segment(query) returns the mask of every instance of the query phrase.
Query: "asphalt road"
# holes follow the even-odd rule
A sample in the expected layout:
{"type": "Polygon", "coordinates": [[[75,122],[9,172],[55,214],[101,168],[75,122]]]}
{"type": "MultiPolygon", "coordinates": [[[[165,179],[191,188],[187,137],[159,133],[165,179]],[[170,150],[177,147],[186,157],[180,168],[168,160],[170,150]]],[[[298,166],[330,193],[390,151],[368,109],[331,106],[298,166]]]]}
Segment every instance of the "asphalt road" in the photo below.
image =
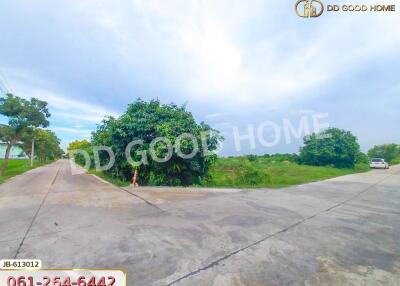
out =
{"type": "Polygon", "coordinates": [[[88,174],[72,174],[68,161],[59,161],[26,173],[0,185],[0,258],[37,258],[42,260],[45,268],[117,268],[127,271],[128,285],[212,285],[216,286],[301,285],[400,285],[400,165],[387,170],[379,170],[278,190],[209,190],[154,188],[140,188],[134,191],[116,188],[88,174]]]}

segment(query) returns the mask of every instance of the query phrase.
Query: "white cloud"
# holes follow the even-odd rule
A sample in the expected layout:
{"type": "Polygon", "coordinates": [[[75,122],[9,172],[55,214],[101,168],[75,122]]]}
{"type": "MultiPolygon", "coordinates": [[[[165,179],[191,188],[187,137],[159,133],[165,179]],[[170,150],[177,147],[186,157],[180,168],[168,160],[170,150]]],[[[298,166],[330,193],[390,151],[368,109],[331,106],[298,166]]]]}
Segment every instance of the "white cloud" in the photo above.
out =
{"type": "MultiPolygon", "coordinates": [[[[344,73],[361,68],[379,55],[384,56],[399,49],[400,37],[398,33],[382,32],[400,24],[398,15],[342,13],[330,14],[326,12],[318,19],[300,19],[293,12],[293,2],[289,5],[281,1],[227,1],[132,0],[118,5],[93,2],[75,7],[82,15],[89,14],[83,19],[92,19],[99,28],[113,37],[111,43],[124,59],[126,64],[140,70],[150,69],[150,78],[153,74],[151,68],[168,71],[166,82],[176,85],[173,87],[189,100],[209,102],[222,106],[256,106],[266,102],[270,105],[285,103],[293,99],[317,94],[324,84],[334,80],[344,73]],[[288,12],[277,14],[283,8],[288,12]],[[262,17],[262,25],[258,25],[262,17]],[[262,36],[252,36],[257,33],[262,36]]],[[[143,75],[143,81],[149,80],[147,76],[143,75]]]]}
{"type": "Polygon", "coordinates": [[[99,123],[104,116],[117,116],[117,114],[106,109],[102,107],[92,104],[80,101],[74,99],[70,99],[62,95],[51,92],[47,90],[33,88],[32,87],[27,95],[30,97],[36,97],[46,101],[49,103],[49,107],[57,111],[54,113],[64,118],[77,119],[94,123],[99,123]]]}
{"type": "Polygon", "coordinates": [[[33,76],[27,71],[15,69],[11,70],[4,69],[4,75],[7,79],[15,94],[22,97],[27,98],[35,97],[48,102],[48,107],[51,114],[51,123],[49,129],[55,132],[61,139],[61,145],[66,150],[68,142],[78,139],[85,139],[89,140],[96,124],[100,123],[105,116],[111,116],[118,117],[117,113],[98,105],[74,99],[72,96],[67,96],[66,93],[62,93],[51,90],[54,89],[54,84],[44,79],[33,76]]]}
{"type": "Polygon", "coordinates": [[[100,106],[90,103],[81,101],[62,93],[50,90],[53,84],[44,79],[35,77],[25,71],[17,70],[10,70],[5,73],[16,95],[27,98],[34,97],[48,102],[48,106],[53,118],[62,119],[66,124],[70,123],[71,126],[85,122],[90,123],[100,123],[105,116],[111,116],[118,117],[117,113],[100,106]]]}
{"type": "MultiPolygon", "coordinates": [[[[296,16],[293,10],[294,2],[253,0],[244,2],[239,0],[137,0],[108,2],[93,0],[83,1],[70,1],[54,4],[49,1],[46,6],[51,11],[63,10],[55,15],[68,27],[81,27],[82,34],[71,28],[71,35],[64,26],[68,38],[75,39],[89,35],[91,40],[99,37],[112,47],[106,55],[96,54],[96,59],[109,61],[123,70],[123,76],[130,75],[139,89],[157,90],[160,82],[168,84],[167,94],[174,94],[175,98],[167,98],[174,101],[187,100],[198,102],[208,102],[225,109],[258,106],[265,104],[270,106],[299,98],[318,95],[323,87],[345,73],[356,71],[366,66],[378,56],[384,57],[399,50],[400,34],[391,32],[391,27],[400,26],[400,19],[396,13],[325,13],[317,19],[302,19],[296,16]]],[[[86,120],[94,123],[103,110],[86,115],[86,120]]],[[[26,2],[27,9],[40,9],[39,5],[26,2]]],[[[61,101],[49,95],[56,105],[65,105],[61,101]]],[[[81,51],[86,58],[91,51],[81,51]]],[[[74,112],[67,112],[72,120],[74,112]]],[[[63,112],[61,116],[68,117],[63,112]]]]}
{"type": "Polygon", "coordinates": [[[219,113],[214,113],[208,114],[204,117],[207,119],[212,119],[210,120],[223,118],[230,115],[230,113],[226,112],[217,112],[219,113]]]}

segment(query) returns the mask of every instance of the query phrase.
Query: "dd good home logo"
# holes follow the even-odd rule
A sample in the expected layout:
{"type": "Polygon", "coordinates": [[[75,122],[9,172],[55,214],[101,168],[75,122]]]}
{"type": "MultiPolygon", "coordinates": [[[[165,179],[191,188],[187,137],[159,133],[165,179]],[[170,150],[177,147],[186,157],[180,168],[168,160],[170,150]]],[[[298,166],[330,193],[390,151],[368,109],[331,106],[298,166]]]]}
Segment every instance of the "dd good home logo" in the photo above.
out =
{"type": "MultiPolygon", "coordinates": [[[[346,5],[347,4],[340,5],[328,3],[327,8],[327,12],[362,12],[396,12],[396,4],[368,4],[346,5]]],[[[324,11],[324,5],[321,0],[297,0],[295,4],[295,10],[296,14],[300,17],[307,18],[313,18],[321,16],[324,11]]]]}
{"type": "Polygon", "coordinates": [[[295,5],[295,11],[298,16],[306,18],[311,18],[318,17],[322,14],[324,10],[324,6],[321,0],[298,0],[295,5]]]}

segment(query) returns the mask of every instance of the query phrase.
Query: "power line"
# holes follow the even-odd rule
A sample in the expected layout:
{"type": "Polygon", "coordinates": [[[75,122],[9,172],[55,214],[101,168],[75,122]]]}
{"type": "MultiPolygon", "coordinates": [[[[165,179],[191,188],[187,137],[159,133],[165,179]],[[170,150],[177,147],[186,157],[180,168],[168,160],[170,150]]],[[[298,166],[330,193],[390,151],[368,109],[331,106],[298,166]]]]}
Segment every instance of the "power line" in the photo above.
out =
{"type": "Polygon", "coordinates": [[[3,73],[2,72],[1,70],[0,73],[0,91],[1,95],[9,93],[12,93],[12,91],[3,73]]]}

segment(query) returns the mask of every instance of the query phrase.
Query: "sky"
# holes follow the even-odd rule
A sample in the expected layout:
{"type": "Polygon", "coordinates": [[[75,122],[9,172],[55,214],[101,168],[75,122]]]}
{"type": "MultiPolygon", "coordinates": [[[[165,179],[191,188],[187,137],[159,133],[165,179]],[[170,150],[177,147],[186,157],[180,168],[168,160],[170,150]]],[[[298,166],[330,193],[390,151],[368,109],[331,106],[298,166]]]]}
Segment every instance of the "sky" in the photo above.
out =
{"type": "MultiPolygon", "coordinates": [[[[118,0],[111,1],[83,0],[55,1],[51,0],[2,0],[0,6],[0,73],[10,90],[16,95],[27,98],[36,97],[47,101],[51,112],[50,127],[62,141],[63,149],[73,140],[89,139],[91,133],[104,116],[120,116],[126,109],[127,105],[139,97],[145,100],[158,98],[162,103],[186,104],[187,109],[192,112],[197,122],[204,121],[222,132],[226,139],[220,153],[226,155],[297,152],[302,143],[301,135],[288,141],[280,140],[273,146],[264,146],[257,138],[253,147],[248,140],[242,140],[240,151],[234,146],[235,131],[242,136],[247,135],[249,123],[257,132],[266,121],[273,122],[283,130],[282,124],[285,120],[298,127],[304,117],[311,122],[314,114],[324,114],[324,122],[332,126],[348,130],[357,136],[363,152],[376,144],[400,142],[399,124],[400,120],[400,34],[397,29],[400,25],[400,5],[395,12],[358,13],[325,11],[320,17],[312,19],[299,18],[294,11],[294,1],[238,0],[118,0]]],[[[267,128],[262,133],[266,139],[278,136],[267,128]]],[[[322,1],[326,4],[340,4],[342,1],[322,1]]],[[[397,3],[384,0],[379,3],[397,3]]]]}

